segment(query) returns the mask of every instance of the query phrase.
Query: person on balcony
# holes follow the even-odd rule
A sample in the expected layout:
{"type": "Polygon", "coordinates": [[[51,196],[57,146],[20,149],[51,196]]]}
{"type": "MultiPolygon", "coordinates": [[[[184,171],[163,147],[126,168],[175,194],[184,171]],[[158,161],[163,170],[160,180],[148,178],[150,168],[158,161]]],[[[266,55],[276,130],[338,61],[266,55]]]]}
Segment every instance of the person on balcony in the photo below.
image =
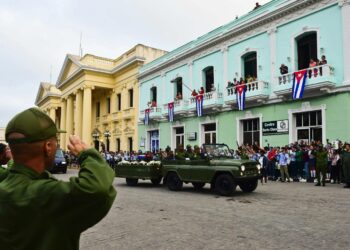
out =
{"type": "Polygon", "coordinates": [[[199,95],[203,95],[205,92],[204,87],[201,87],[198,93],[199,95]]]}
{"type": "Polygon", "coordinates": [[[215,92],[216,90],[215,85],[213,84],[211,84],[211,92],[215,92]]]}
{"type": "Polygon", "coordinates": [[[182,96],[181,92],[178,92],[176,96],[175,100],[182,100],[182,96]]]}
{"type": "Polygon", "coordinates": [[[310,70],[309,68],[309,78],[313,77],[312,76],[312,71],[315,78],[316,77],[317,77],[318,74],[317,63],[314,59],[310,59],[309,66],[310,70]]]}
{"type": "Polygon", "coordinates": [[[288,68],[285,64],[281,64],[280,69],[279,67],[280,71],[280,74],[283,76],[279,77],[279,83],[281,84],[283,80],[283,84],[287,83],[286,82],[286,76],[284,75],[288,74],[288,68]]]}
{"type": "Polygon", "coordinates": [[[228,95],[232,95],[233,93],[233,87],[235,86],[233,82],[228,81],[227,86],[228,95]]]}
{"type": "Polygon", "coordinates": [[[157,107],[157,104],[155,100],[153,100],[151,106],[152,107],[157,107]]]}
{"type": "Polygon", "coordinates": [[[194,88],[191,94],[192,97],[194,97],[198,95],[198,94],[194,88]]]}
{"type": "MultiPolygon", "coordinates": [[[[328,63],[326,59],[326,56],[324,55],[322,55],[321,60],[319,63],[319,65],[327,65],[328,63]]],[[[318,68],[320,69],[320,76],[322,76],[322,71],[323,67],[318,68]]]]}

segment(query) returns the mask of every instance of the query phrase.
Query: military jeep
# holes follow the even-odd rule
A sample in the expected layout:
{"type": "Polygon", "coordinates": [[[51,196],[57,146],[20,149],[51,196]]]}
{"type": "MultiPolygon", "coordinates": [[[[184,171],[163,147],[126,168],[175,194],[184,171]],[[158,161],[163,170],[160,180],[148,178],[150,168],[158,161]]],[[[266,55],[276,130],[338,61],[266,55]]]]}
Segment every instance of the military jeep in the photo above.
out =
{"type": "Polygon", "coordinates": [[[201,159],[172,160],[162,161],[162,169],[164,178],[164,182],[171,191],[178,191],[182,189],[183,183],[192,183],[195,189],[200,189],[204,187],[206,183],[210,183],[212,189],[216,191],[219,195],[228,196],[232,194],[238,185],[243,192],[253,192],[257,187],[259,178],[261,177],[260,172],[261,167],[258,162],[249,160],[239,160],[233,159],[233,154],[226,144],[203,144],[203,151],[201,159]]]}

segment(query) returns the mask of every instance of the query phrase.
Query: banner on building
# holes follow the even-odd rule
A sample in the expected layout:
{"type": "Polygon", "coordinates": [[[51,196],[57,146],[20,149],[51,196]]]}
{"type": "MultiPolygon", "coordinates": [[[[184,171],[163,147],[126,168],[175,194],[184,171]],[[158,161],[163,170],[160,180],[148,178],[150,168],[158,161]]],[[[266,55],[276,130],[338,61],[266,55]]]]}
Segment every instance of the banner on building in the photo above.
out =
{"type": "Polygon", "coordinates": [[[303,96],[303,94],[306,82],[307,74],[307,70],[300,70],[302,71],[294,72],[294,74],[292,90],[293,99],[301,99],[303,96]]]}
{"type": "Polygon", "coordinates": [[[147,125],[149,124],[149,119],[150,109],[145,109],[144,115],[145,114],[144,120],[144,124],[147,125]]]}
{"type": "Polygon", "coordinates": [[[174,120],[174,102],[170,102],[169,104],[168,102],[168,118],[169,122],[173,122],[174,120]]]}
{"type": "Polygon", "coordinates": [[[242,84],[236,87],[237,97],[237,101],[238,109],[240,110],[244,110],[245,108],[245,97],[246,89],[246,85],[242,84]]]}
{"type": "Polygon", "coordinates": [[[198,118],[200,116],[202,116],[203,106],[203,95],[197,95],[196,98],[196,108],[198,118]]]}

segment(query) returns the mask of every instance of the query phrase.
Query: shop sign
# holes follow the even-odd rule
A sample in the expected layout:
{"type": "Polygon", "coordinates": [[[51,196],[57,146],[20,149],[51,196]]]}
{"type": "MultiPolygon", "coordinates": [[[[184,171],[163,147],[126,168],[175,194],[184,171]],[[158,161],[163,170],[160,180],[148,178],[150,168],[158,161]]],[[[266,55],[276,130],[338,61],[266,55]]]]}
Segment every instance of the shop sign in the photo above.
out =
{"type": "Polygon", "coordinates": [[[280,120],[278,121],[273,121],[263,122],[262,125],[262,129],[263,135],[275,135],[288,133],[289,129],[288,128],[288,120],[280,120]]]}

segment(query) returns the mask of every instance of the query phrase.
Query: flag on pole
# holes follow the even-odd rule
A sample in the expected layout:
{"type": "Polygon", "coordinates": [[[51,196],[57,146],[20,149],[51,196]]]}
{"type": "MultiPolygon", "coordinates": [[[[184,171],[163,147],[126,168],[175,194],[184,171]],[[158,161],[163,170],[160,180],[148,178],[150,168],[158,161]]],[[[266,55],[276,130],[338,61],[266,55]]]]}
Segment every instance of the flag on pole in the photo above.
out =
{"type": "Polygon", "coordinates": [[[203,106],[203,95],[197,95],[196,98],[196,108],[198,118],[200,116],[202,116],[203,106]]]}
{"type": "Polygon", "coordinates": [[[168,118],[169,122],[173,122],[174,120],[174,102],[170,102],[169,104],[168,102],[168,118]]]}
{"type": "Polygon", "coordinates": [[[307,74],[307,70],[300,70],[302,71],[294,72],[294,74],[292,90],[293,99],[301,99],[303,96],[303,94],[306,82],[307,74]]]}
{"type": "Polygon", "coordinates": [[[144,111],[145,115],[144,120],[144,124],[147,125],[149,124],[149,119],[150,109],[145,109],[145,113],[144,111]]]}
{"type": "Polygon", "coordinates": [[[242,84],[236,87],[237,103],[239,111],[240,110],[244,110],[245,108],[245,97],[246,89],[246,85],[242,84]]]}

